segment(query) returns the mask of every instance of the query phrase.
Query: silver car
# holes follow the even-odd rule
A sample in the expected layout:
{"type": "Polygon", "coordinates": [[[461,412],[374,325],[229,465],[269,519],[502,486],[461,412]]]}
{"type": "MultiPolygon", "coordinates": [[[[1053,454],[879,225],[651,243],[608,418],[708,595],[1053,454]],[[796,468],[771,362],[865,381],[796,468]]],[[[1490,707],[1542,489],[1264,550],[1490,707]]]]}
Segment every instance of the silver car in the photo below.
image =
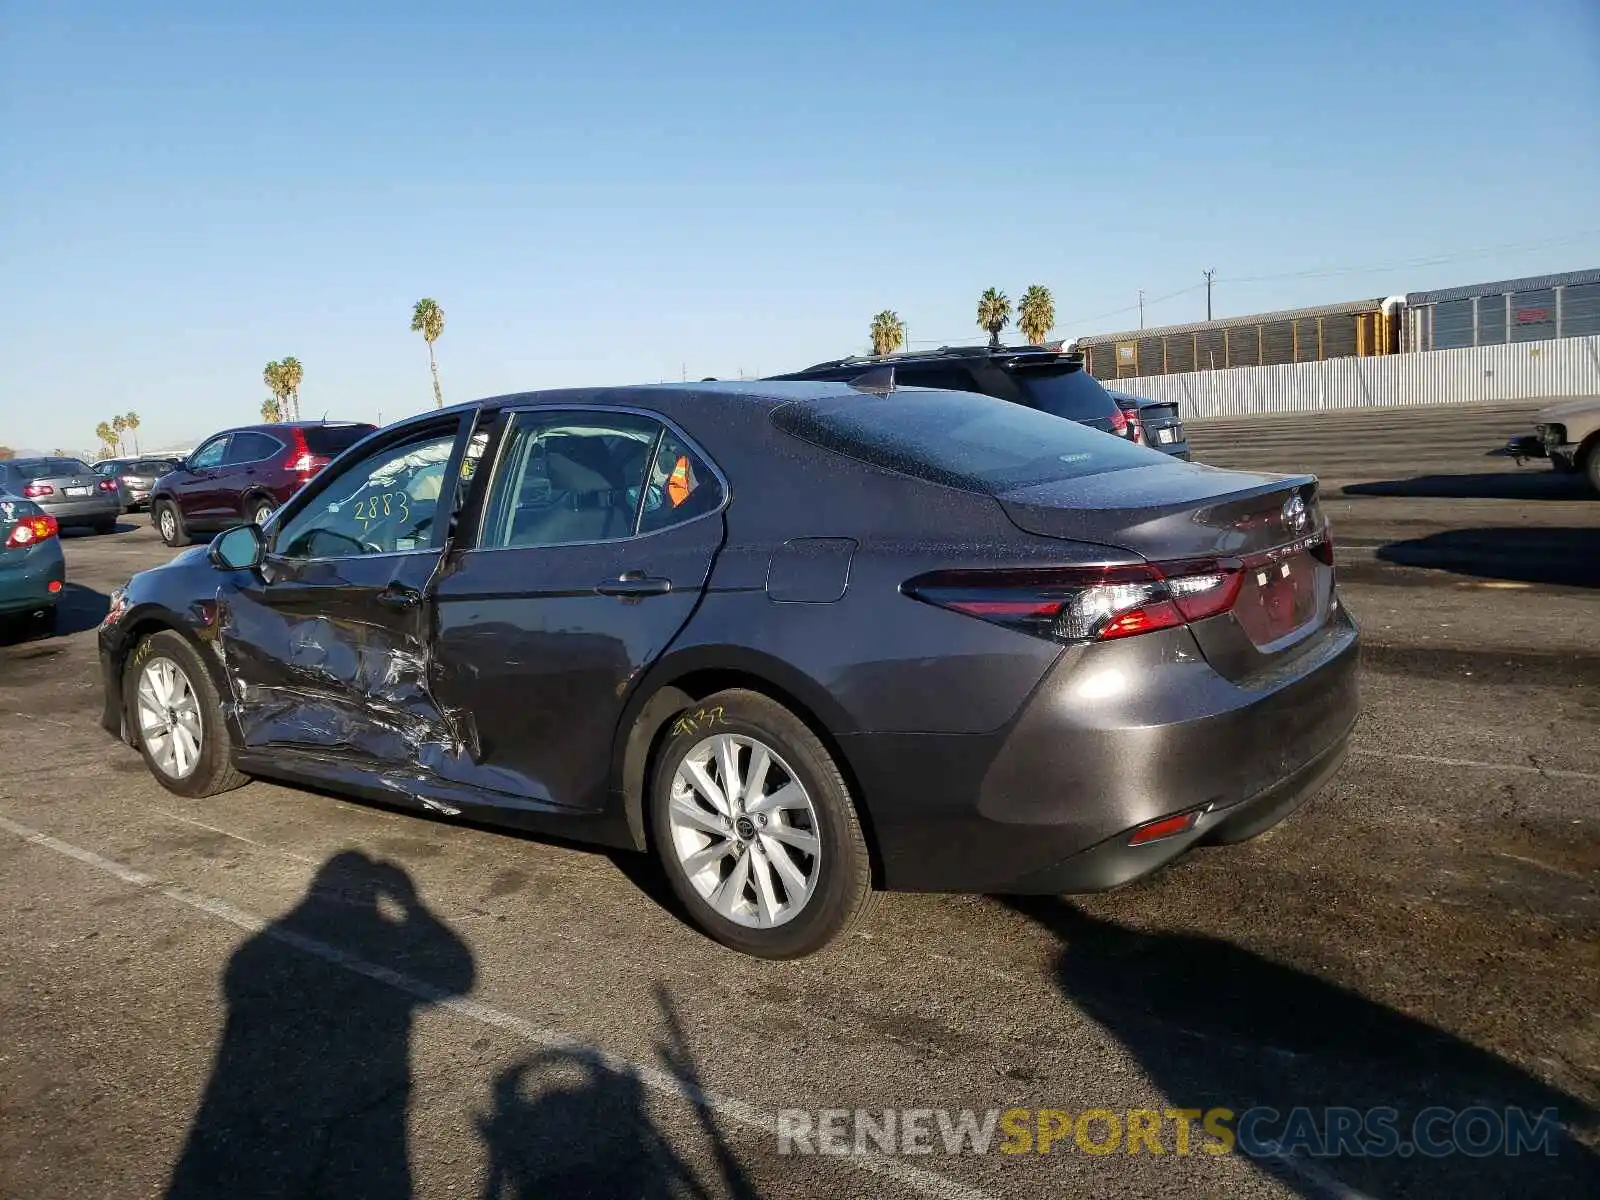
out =
{"type": "Polygon", "coordinates": [[[128,511],[149,507],[150,495],[156,481],[182,465],[181,460],[167,457],[132,457],[106,459],[95,462],[92,467],[96,473],[119,482],[123,507],[128,511]]]}
{"type": "Polygon", "coordinates": [[[121,490],[117,481],[97,474],[89,465],[75,458],[40,457],[0,461],[0,490],[32,501],[46,514],[55,518],[60,527],[91,526],[99,533],[111,533],[122,510],[121,490]]]}

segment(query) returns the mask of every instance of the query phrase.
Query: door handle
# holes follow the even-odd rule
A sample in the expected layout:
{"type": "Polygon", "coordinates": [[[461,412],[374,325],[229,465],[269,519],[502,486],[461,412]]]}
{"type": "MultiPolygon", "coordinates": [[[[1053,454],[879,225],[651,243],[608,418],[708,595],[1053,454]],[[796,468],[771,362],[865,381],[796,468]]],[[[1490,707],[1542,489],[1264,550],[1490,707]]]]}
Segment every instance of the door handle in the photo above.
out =
{"type": "Polygon", "coordinates": [[[669,593],[672,589],[671,581],[665,578],[648,576],[642,571],[629,571],[615,578],[602,581],[594,587],[598,594],[612,596],[632,598],[662,595],[669,593]]]}
{"type": "Polygon", "coordinates": [[[392,585],[375,594],[377,602],[386,607],[403,610],[415,607],[421,601],[421,593],[415,589],[398,585],[392,585]]]}

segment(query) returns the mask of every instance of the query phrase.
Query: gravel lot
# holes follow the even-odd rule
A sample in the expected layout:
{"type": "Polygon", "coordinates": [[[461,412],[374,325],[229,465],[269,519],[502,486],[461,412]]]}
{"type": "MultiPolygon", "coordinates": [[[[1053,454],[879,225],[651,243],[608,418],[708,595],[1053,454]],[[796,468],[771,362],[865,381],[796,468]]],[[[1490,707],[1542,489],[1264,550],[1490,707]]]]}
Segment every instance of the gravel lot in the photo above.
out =
{"type": "Polygon", "coordinates": [[[221,1163],[237,1195],[1364,1196],[1582,1195],[1600,1179],[1600,836],[1600,506],[1573,481],[1482,454],[1532,424],[1530,405],[1243,419],[1192,426],[1196,457],[1224,465],[1318,472],[1333,517],[1345,598],[1365,629],[1365,708],[1352,761],[1318,801],[1260,840],[1196,854],[1158,877],[1111,895],[1056,900],[894,895],[834,954],[777,966],[733,956],[687,927],[648,860],[433,821],[265,782],[197,803],[159,789],[136,754],[101,733],[93,632],[112,587],[170,555],[139,516],[110,536],[66,539],[71,586],[63,637],[0,643],[0,1197],[206,1195],[196,1181],[221,1163]],[[771,1120],[780,1109],[1234,1109],[1275,1106],[1558,1108],[1564,1125],[1555,1156],[1248,1157],[1235,1153],[1085,1153],[1066,1137],[1050,1155],[782,1156],[771,1120]],[[370,892],[377,874],[409,877],[418,898],[408,911],[370,892]]]}

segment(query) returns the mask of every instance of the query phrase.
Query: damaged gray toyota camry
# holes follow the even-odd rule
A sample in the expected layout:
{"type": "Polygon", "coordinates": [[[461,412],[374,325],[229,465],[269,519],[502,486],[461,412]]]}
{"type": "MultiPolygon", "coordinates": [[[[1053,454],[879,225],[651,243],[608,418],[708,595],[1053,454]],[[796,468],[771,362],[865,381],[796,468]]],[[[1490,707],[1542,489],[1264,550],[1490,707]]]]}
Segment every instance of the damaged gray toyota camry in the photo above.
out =
{"type": "Polygon", "coordinates": [[[1147,874],[1199,843],[1239,842],[1272,826],[1319,789],[1340,765],[1357,711],[1357,632],[1335,589],[1331,542],[1313,477],[1246,474],[1196,465],[997,398],[863,382],[672,385],[526,393],[462,405],[391,425],[350,448],[261,527],[241,525],[118,590],[100,634],[106,728],[140,750],[158,781],[178,795],[208,797],[261,775],[452,817],[655,853],[687,911],[710,936],[741,951],[777,959],[815,952],[860,918],[876,889],[1046,893],[1106,889],[1147,874]]]}

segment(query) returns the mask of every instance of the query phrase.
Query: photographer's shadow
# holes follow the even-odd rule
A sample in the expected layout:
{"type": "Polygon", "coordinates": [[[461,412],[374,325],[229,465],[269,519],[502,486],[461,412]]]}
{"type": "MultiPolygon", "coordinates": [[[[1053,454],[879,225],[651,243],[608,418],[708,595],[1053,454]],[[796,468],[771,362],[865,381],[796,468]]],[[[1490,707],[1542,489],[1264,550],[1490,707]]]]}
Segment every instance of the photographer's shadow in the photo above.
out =
{"type": "Polygon", "coordinates": [[[423,905],[408,874],[398,866],[347,850],[326,861],[297,907],[249,939],[232,955],[223,980],[228,1013],[213,1071],[167,1194],[173,1200],[300,1196],[409,1197],[412,1193],[406,1122],[411,1089],[410,1034],[417,1009],[470,990],[476,970],[470,948],[423,905]],[[371,968],[423,982],[424,987],[400,987],[371,968]]]}
{"type": "Polygon", "coordinates": [[[493,1086],[493,1111],[478,1118],[478,1130],[488,1150],[489,1164],[482,1200],[534,1200],[545,1197],[706,1198],[725,1195],[734,1200],[755,1200],[757,1193],[708,1104],[684,1030],[669,995],[658,984],[655,997],[667,1030],[656,1048],[663,1064],[692,1106],[711,1165],[699,1174],[678,1152],[649,1115],[645,1085],[635,1069],[615,1064],[593,1049],[581,1047],[543,1050],[498,1074],[493,1086]]]}

